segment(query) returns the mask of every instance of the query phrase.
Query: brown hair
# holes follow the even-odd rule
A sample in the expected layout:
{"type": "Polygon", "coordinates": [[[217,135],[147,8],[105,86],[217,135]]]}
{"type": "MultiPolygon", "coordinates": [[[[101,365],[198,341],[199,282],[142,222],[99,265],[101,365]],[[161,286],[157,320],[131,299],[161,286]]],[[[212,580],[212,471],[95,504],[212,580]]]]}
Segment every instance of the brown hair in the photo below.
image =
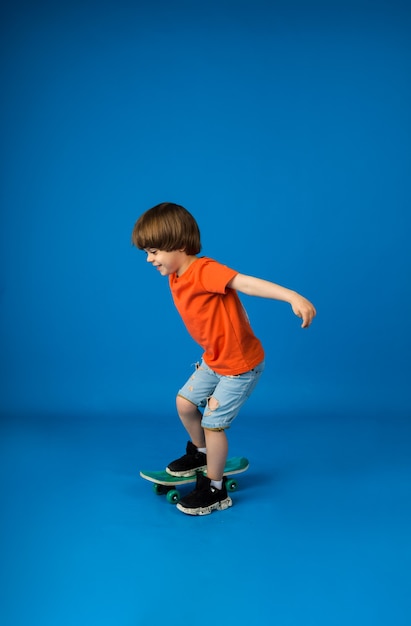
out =
{"type": "Polygon", "coordinates": [[[201,251],[200,232],[197,223],[193,216],[182,206],[171,203],[162,203],[155,206],[142,214],[135,224],[132,233],[132,244],[141,249],[154,248],[165,251],[184,250],[189,255],[195,255],[201,251]]]}

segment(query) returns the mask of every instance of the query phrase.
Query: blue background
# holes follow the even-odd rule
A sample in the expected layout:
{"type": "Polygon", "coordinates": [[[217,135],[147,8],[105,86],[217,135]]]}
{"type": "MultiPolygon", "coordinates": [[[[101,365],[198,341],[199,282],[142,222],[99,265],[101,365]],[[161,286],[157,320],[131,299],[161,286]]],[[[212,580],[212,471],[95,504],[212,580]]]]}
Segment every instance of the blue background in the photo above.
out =
{"type": "MultiPolygon", "coordinates": [[[[333,607],[340,606],[341,624],[376,624],[377,614],[397,625],[408,622],[409,610],[393,616],[371,602],[388,587],[382,576],[357,597],[356,588],[378,565],[399,575],[387,593],[402,610],[405,562],[396,558],[411,553],[403,543],[411,510],[399,509],[409,492],[410,381],[410,322],[411,10],[406,2],[269,2],[261,0],[192,2],[16,2],[2,10],[0,285],[0,409],[2,429],[2,486],[9,505],[4,519],[5,573],[9,586],[6,624],[28,623],[17,598],[25,594],[35,624],[89,624],[97,616],[99,624],[150,624],[153,588],[136,575],[134,555],[139,552],[147,577],[176,575],[174,559],[159,558],[173,537],[193,532],[175,510],[153,499],[135,478],[142,465],[161,465],[179,452],[183,435],[174,421],[174,395],[201,353],[188,336],[172,304],[167,283],[146,264],[144,254],[131,247],[130,234],[138,215],[160,201],[184,204],[198,218],[204,253],[234,268],[296,289],[314,301],[318,314],[312,327],[304,332],[286,304],[242,298],[268,356],[265,375],[232,435],[234,453],[255,455],[260,474],[250,478],[249,500],[255,483],[273,463],[293,467],[274,504],[256,499],[254,513],[227,512],[243,542],[250,524],[279,543],[243,544],[243,555],[258,573],[267,567],[254,556],[269,553],[271,561],[288,563],[251,587],[262,614],[271,613],[282,624],[340,624],[333,607]],[[264,592],[270,579],[281,589],[274,614],[264,592]],[[363,571],[364,558],[372,553],[375,541],[386,551],[363,571]],[[340,559],[343,565],[336,578],[344,584],[331,588],[329,568],[340,559]],[[264,455],[268,440],[278,446],[270,462],[264,455]],[[343,532],[347,527],[360,529],[351,544],[343,532]],[[305,502],[307,527],[295,526],[305,502]],[[332,521],[325,535],[319,533],[318,519],[332,521]],[[323,509],[331,492],[339,493],[327,514],[323,509]],[[335,475],[328,468],[334,454],[341,462],[335,475]],[[67,610],[70,593],[79,601],[76,609],[67,610]],[[396,546],[387,543],[386,529],[399,540],[396,546]],[[318,602],[325,584],[329,605],[318,602]],[[385,485],[385,499],[371,498],[385,485]],[[384,511],[372,533],[368,524],[384,511]],[[339,475],[337,488],[326,482],[339,475]],[[280,506],[290,504],[289,518],[280,506]],[[312,502],[319,519],[309,513],[312,502]],[[259,429],[250,421],[258,414],[259,429]],[[348,510],[358,513],[347,522],[348,510]]],[[[217,537],[224,523],[216,513],[209,519],[209,555],[222,552],[217,537]]],[[[236,624],[256,615],[240,603],[236,624]]],[[[214,567],[211,559],[204,564],[203,583],[214,567]]],[[[231,554],[232,567],[243,567],[241,557],[231,554]]]]}
{"type": "Polygon", "coordinates": [[[275,391],[287,402],[347,404],[409,408],[410,209],[410,12],[397,4],[275,3],[113,3],[56,5],[42,2],[9,8],[3,18],[2,141],[3,195],[1,217],[1,405],[5,411],[131,411],[142,404],[141,390],[153,384],[152,367],[171,370],[170,390],[180,384],[182,371],[199,356],[171,307],[166,283],[143,266],[143,256],[129,246],[131,229],[140,213],[162,200],[180,202],[196,215],[202,231],[203,253],[245,272],[288,285],[311,298],[319,309],[316,324],[309,333],[300,333],[283,304],[244,301],[268,354],[268,378],[282,381],[275,391]]]}

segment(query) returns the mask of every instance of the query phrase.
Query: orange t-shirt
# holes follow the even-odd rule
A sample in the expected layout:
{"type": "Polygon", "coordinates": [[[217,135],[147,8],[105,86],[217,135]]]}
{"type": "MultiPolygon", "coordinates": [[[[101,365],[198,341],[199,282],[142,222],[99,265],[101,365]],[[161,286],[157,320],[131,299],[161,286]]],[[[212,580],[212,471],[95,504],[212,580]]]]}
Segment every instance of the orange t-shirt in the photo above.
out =
{"type": "Polygon", "coordinates": [[[222,375],[237,375],[252,369],[264,359],[264,352],[261,343],[252,330],[245,310],[235,290],[227,288],[227,284],[238,272],[207,257],[202,257],[195,260],[179,278],[175,273],[169,276],[169,282],[174,302],[190,335],[204,350],[203,358],[210,368],[222,375]]]}

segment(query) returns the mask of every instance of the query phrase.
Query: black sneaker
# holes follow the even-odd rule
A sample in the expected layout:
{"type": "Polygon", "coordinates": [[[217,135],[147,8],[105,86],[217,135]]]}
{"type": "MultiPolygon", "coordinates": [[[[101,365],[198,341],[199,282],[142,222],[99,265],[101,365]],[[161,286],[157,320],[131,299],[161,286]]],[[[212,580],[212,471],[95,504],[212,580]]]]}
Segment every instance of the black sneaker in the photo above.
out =
{"type": "Polygon", "coordinates": [[[186,449],[186,454],[168,465],[166,469],[167,473],[173,476],[186,477],[195,475],[197,471],[205,470],[207,466],[206,454],[199,452],[196,446],[190,441],[188,441],[186,449]]]}
{"type": "Polygon", "coordinates": [[[232,506],[232,499],[227,495],[226,484],[226,478],[223,479],[222,489],[220,490],[211,485],[210,479],[200,472],[197,476],[196,488],[186,496],[181,499],[177,506],[180,511],[190,515],[205,515],[209,514],[214,510],[224,510],[232,506]]]}

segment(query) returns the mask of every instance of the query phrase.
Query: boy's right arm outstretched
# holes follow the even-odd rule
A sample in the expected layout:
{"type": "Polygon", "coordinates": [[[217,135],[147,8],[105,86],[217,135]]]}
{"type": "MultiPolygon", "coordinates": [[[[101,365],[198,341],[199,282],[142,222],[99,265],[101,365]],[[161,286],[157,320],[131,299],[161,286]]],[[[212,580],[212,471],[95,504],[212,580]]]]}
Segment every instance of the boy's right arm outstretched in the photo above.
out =
{"type": "Polygon", "coordinates": [[[228,287],[247,295],[277,300],[287,302],[291,305],[294,314],[302,319],[302,328],[307,328],[311,323],[316,314],[315,308],[311,302],[296,292],[266,280],[242,274],[238,274],[228,283],[228,287]]]}

